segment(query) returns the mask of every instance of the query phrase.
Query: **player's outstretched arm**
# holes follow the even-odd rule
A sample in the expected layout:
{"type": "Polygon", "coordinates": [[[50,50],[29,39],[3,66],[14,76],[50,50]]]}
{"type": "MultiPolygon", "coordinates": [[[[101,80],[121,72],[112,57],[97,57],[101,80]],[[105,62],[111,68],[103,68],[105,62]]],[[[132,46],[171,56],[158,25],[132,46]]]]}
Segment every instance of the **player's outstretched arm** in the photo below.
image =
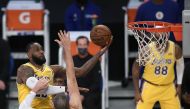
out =
{"type": "MultiPolygon", "coordinates": [[[[110,42],[103,48],[95,55],[90,59],[82,66],[80,68],[74,67],[75,72],[76,76],[77,77],[86,76],[84,75],[88,74],[89,71],[96,65],[100,58],[107,50],[111,44],[112,42],[112,40],[110,40],[110,42]]],[[[64,70],[66,69],[58,65],[51,65],[50,67],[52,68],[55,74],[57,73],[61,73],[63,74],[63,78],[66,77],[65,74],[66,71],[64,70]]]]}
{"type": "Polygon", "coordinates": [[[108,41],[108,44],[103,48],[95,55],[90,59],[82,66],[79,68],[75,68],[76,74],[77,77],[84,76],[96,65],[100,58],[107,50],[111,44],[112,42],[112,38],[109,43],[108,41]]]}
{"type": "Polygon", "coordinates": [[[138,71],[140,71],[140,67],[138,63],[135,61],[134,61],[132,69],[132,75],[133,81],[135,92],[135,99],[137,103],[140,99],[142,102],[143,102],[140,91],[139,86],[139,76],[140,72],[138,71]]]}
{"type": "Polygon", "coordinates": [[[60,40],[55,40],[59,45],[63,47],[65,52],[64,53],[64,57],[66,64],[66,72],[67,82],[68,90],[70,98],[69,105],[70,105],[70,109],[82,109],[82,105],[80,97],[80,93],[79,92],[77,83],[75,75],[74,65],[70,49],[71,44],[70,39],[69,33],[64,32],[60,31],[58,34],[60,40]]]}

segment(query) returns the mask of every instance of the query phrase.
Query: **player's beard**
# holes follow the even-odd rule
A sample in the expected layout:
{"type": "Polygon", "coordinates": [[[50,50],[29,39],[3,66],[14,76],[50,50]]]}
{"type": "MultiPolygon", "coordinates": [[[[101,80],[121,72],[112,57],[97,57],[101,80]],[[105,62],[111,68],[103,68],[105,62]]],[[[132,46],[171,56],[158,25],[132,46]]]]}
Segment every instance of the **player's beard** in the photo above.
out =
{"type": "Polygon", "coordinates": [[[41,58],[35,57],[37,56],[32,55],[32,59],[35,63],[36,64],[41,66],[42,65],[46,62],[46,60],[44,56],[41,58]]]}

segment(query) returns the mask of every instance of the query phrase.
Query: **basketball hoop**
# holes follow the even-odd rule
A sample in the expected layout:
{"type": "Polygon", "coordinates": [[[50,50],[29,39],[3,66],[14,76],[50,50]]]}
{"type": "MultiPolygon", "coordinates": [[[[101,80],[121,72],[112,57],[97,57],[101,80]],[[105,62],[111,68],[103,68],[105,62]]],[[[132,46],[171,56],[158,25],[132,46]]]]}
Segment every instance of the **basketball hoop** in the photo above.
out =
{"type": "Polygon", "coordinates": [[[149,63],[156,59],[159,60],[161,60],[162,59],[166,49],[168,39],[171,31],[177,31],[174,28],[174,30],[171,28],[172,24],[171,23],[156,21],[141,21],[139,22],[132,22],[128,24],[128,28],[133,32],[134,36],[138,43],[138,59],[136,60],[139,64],[140,65],[144,66],[149,63]]]}

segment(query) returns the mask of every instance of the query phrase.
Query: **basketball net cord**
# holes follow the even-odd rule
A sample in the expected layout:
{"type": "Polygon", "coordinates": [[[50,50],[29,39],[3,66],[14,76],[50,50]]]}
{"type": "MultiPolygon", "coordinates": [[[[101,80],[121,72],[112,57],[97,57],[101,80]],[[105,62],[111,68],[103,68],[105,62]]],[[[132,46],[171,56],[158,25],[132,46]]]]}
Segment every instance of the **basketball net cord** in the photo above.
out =
{"type": "MultiPolygon", "coordinates": [[[[130,29],[134,34],[134,36],[138,43],[138,57],[136,61],[139,63],[139,66],[144,66],[149,63],[155,61],[155,58],[157,62],[158,61],[163,59],[163,56],[165,52],[168,39],[170,33],[168,32],[149,32],[145,30],[130,29]]],[[[158,64],[158,63],[162,64],[165,62],[160,62],[162,61],[156,63],[158,64]]],[[[147,26],[143,26],[143,28],[147,28],[147,26]]],[[[137,25],[135,27],[139,25],[137,23],[137,25]]],[[[152,27],[155,28],[157,27],[152,27]]]]}

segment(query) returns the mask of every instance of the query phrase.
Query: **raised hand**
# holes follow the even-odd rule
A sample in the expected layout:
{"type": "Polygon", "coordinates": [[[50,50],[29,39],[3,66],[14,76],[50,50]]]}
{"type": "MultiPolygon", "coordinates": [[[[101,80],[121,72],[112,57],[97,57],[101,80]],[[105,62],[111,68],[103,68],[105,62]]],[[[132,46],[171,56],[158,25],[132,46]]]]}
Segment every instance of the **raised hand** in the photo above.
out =
{"type": "Polygon", "coordinates": [[[64,31],[64,33],[61,29],[58,33],[59,39],[60,40],[56,39],[55,42],[56,42],[60,45],[58,46],[64,47],[64,49],[70,49],[71,45],[70,36],[69,32],[64,31]]]}

